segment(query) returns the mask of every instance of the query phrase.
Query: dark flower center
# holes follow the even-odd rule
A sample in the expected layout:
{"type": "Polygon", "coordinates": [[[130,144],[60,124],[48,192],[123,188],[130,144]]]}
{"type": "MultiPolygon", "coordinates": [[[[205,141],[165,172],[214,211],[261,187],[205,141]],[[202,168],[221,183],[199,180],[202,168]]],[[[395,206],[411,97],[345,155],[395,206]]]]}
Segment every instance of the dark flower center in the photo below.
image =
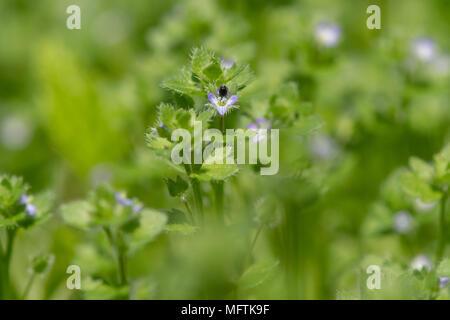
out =
{"type": "Polygon", "coordinates": [[[222,85],[218,88],[217,92],[219,96],[219,97],[223,98],[228,96],[229,94],[229,90],[227,86],[223,85],[222,85]]]}

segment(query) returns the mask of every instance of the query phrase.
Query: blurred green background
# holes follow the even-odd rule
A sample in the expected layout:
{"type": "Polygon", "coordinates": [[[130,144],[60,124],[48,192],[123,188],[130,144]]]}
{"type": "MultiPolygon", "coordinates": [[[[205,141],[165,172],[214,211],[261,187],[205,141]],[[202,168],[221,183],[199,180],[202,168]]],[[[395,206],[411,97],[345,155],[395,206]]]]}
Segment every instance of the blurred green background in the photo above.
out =
{"type": "MultiPolygon", "coordinates": [[[[387,193],[386,180],[396,168],[407,165],[409,156],[415,155],[429,162],[450,137],[449,80],[449,40],[450,2],[445,0],[328,1],[298,0],[265,1],[259,0],[212,1],[206,0],[168,1],[69,0],[53,1],[1,0],[0,5],[0,172],[23,176],[34,192],[50,190],[56,195],[55,214],[60,203],[85,196],[90,189],[104,181],[140,200],[149,207],[165,211],[182,205],[168,195],[163,178],[176,176],[174,172],[163,164],[146,148],[144,134],[156,119],[156,105],[172,98],[159,84],[185,65],[192,47],[204,46],[216,51],[218,55],[249,64],[255,74],[255,80],[242,98],[241,109],[257,117],[259,104],[264,104],[287,83],[295,83],[297,103],[308,103],[324,122],[321,132],[309,137],[285,140],[280,146],[281,160],[280,173],[272,177],[262,177],[247,168],[225,185],[225,207],[231,227],[191,236],[164,233],[129,262],[130,278],[142,279],[144,293],[133,296],[154,299],[215,298],[325,299],[366,297],[360,288],[365,281],[361,274],[367,259],[392,259],[406,266],[417,254],[434,252],[436,219],[430,218],[425,232],[406,237],[393,233],[374,238],[365,233],[365,222],[375,203],[387,193]],[[281,218],[277,225],[262,232],[254,249],[254,260],[273,270],[263,283],[235,289],[236,263],[245,257],[245,249],[255,231],[253,216],[260,199],[271,202],[264,209],[279,212],[281,218]],[[341,29],[338,46],[322,51],[316,44],[315,31],[320,22],[336,23],[341,29]],[[416,62],[412,44],[419,37],[430,37],[435,44],[433,61],[416,62]],[[71,3],[81,7],[81,30],[66,29],[67,8],[71,3]],[[381,7],[381,30],[368,30],[366,9],[372,3],[381,7]]],[[[55,262],[49,274],[37,280],[29,296],[36,299],[69,299],[78,296],[65,288],[66,267],[75,261],[87,272],[103,262],[89,255],[89,236],[65,226],[57,214],[46,224],[19,234],[15,246],[10,276],[18,289],[25,286],[30,257],[41,250],[55,254],[55,262]]],[[[397,292],[383,292],[385,298],[410,298],[397,292]]]]}

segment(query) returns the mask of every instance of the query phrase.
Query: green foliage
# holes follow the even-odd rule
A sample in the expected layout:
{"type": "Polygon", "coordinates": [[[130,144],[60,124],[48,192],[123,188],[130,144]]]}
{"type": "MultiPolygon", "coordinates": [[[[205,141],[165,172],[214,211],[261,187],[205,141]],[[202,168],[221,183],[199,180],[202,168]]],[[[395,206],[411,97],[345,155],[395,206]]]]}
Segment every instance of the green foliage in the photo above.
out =
{"type": "Polygon", "coordinates": [[[449,258],[445,258],[447,259],[442,260],[438,266],[436,270],[437,275],[440,277],[450,277],[450,260],[449,258]]]}
{"type": "Polygon", "coordinates": [[[411,170],[406,172],[400,177],[400,181],[405,191],[412,196],[419,198],[425,202],[432,202],[438,200],[442,197],[442,193],[447,191],[448,187],[448,176],[450,173],[450,151],[450,145],[447,145],[440,153],[435,156],[434,166],[431,165],[420,159],[413,157],[410,160],[410,166],[411,170]]]}
{"type": "MultiPolygon", "coordinates": [[[[90,193],[87,200],[78,200],[61,206],[61,215],[66,224],[87,231],[101,231],[106,237],[108,245],[100,238],[95,242],[96,248],[90,253],[91,259],[86,261],[88,247],[81,247],[81,255],[85,261],[83,265],[90,265],[93,275],[106,271],[101,252],[108,246],[113,250],[117,265],[118,278],[109,281],[87,280],[88,284],[83,290],[83,295],[88,299],[122,299],[129,296],[129,288],[126,271],[127,259],[143,248],[164,231],[167,221],[167,216],[163,213],[152,209],[144,208],[140,202],[135,199],[130,199],[120,192],[115,192],[108,185],[101,185],[90,193]]],[[[108,265],[108,259],[105,264],[108,265]]]]}
{"type": "MultiPolygon", "coordinates": [[[[448,6],[442,1],[380,1],[382,30],[368,30],[364,24],[367,2],[322,0],[262,1],[212,1],[208,0],[112,2],[106,0],[82,1],[82,30],[67,30],[63,6],[58,1],[0,1],[0,171],[16,175],[0,175],[0,299],[439,299],[450,300],[450,284],[439,286],[439,278],[447,277],[450,249],[449,192],[450,174],[450,114],[448,104],[449,68],[448,6]],[[273,176],[260,176],[261,160],[254,165],[215,164],[213,160],[231,159],[230,145],[218,145],[202,164],[178,165],[170,157],[178,141],[171,141],[175,129],[186,128],[193,141],[209,129],[240,129],[256,123],[263,117],[273,129],[279,129],[279,172],[273,176]],[[222,117],[207,97],[225,84],[240,105],[222,117]],[[80,266],[82,291],[66,289],[67,267],[73,264],[80,266]],[[381,266],[381,289],[370,290],[366,285],[368,265],[381,266]],[[335,43],[326,43],[318,30],[321,23],[338,25],[340,31],[335,43]],[[422,39],[432,47],[417,51],[417,40],[422,39]],[[194,133],[194,122],[201,121],[203,131],[194,133]],[[54,204],[59,208],[59,215],[51,215],[54,204]]],[[[213,145],[214,141],[203,142],[197,153],[213,145]]]]}
{"type": "Polygon", "coordinates": [[[169,194],[173,197],[179,196],[183,194],[188,188],[189,186],[187,182],[183,180],[180,176],[177,176],[176,181],[175,181],[169,178],[165,180],[169,191],[169,194]]]}
{"type": "Polygon", "coordinates": [[[191,53],[190,59],[190,63],[187,67],[183,68],[179,74],[173,78],[163,82],[163,87],[183,95],[201,95],[205,96],[209,92],[214,92],[218,86],[223,84],[229,86],[232,92],[238,92],[246,87],[252,80],[253,76],[248,66],[244,65],[238,65],[234,64],[231,68],[227,69],[223,68],[221,61],[211,50],[202,47],[200,48],[194,48],[191,53]]]}
{"type": "Polygon", "coordinates": [[[251,289],[261,284],[271,276],[276,271],[279,264],[278,260],[275,262],[271,261],[273,262],[268,262],[256,264],[253,265],[246,270],[238,281],[238,288],[241,290],[246,290],[251,289]]]}
{"type": "Polygon", "coordinates": [[[46,254],[42,254],[33,258],[32,263],[32,269],[35,274],[42,274],[46,272],[51,266],[53,262],[54,258],[54,256],[52,255],[46,254]]]}
{"type": "Polygon", "coordinates": [[[0,178],[0,228],[15,228],[19,227],[28,228],[42,223],[49,218],[52,204],[53,198],[51,193],[43,193],[32,196],[26,195],[29,188],[24,182],[21,177],[1,175],[0,178]],[[33,212],[27,212],[27,203],[28,204],[34,207],[33,212]],[[21,197],[25,195],[28,199],[26,204],[21,202],[21,197]]]}
{"type": "Polygon", "coordinates": [[[142,204],[137,200],[127,199],[123,194],[113,191],[108,185],[101,185],[90,193],[87,200],[80,200],[66,204],[61,207],[61,216],[68,225],[82,229],[87,230],[91,228],[103,228],[113,233],[120,233],[129,234],[130,246],[133,250],[149,242],[163,230],[167,219],[164,214],[150,209],[142,208],[142,204]]]}
{"type": "Polygon", "coordinates": [[[233,151],[230,147],[224,146],[226,147],[219,147],[215,148],[213,152],[205,159],[204,158],[204,163],[199,171],[191,174],[191,178],[195,178],[201,181],[210,181],[214,180],[217,181],[224,180],[236,174],[239,170],[236,164],[226,164],[231,163],[234,158],[232,153],[233,151]]]}

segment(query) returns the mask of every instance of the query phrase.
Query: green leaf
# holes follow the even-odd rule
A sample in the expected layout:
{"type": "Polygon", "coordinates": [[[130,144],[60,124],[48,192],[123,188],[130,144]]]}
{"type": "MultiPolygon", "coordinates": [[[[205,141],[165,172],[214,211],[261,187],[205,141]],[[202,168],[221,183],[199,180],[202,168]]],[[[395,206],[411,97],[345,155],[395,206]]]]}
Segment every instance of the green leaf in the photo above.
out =
{"type": "Polygon", "coordinates": [[[191,119],[195,119],[197,121],[201,121],[202,123],[202,128],[206,129],[207,128],[209,127],[209,122],[212,118],[214,115],[214,111],[211,109],[207,109],[199,114],[197,117],[192,109],[192,113],[194,113],[191,117],[191,119]]]}
{"type": "Polygon", "coordinates": [[[198,230],[198,227],[196,226],[191,225],[187,224],[169,224],[171,225],[167,225],[165,229],[167,232],[171,232],[180,233],[184,235],[190,235],[194,233],[198,230]]]}
{"type": "Polygon", "coordinates": [[[234,64],[232,68],[227,71],[224,82],[228,84],[234,89],[237,91],[244,89],[253,79],[254,77],[248,65],[238,65],[234,64]]]}
{"type": "Polygon", "coordinates": [[[236,164],[226,164],[227,160],[232,156],[232,149],[229,147],[219,147],[214,150],[214,152],[204,159],[204,163],[198,173],[192,173],[190,178],[195,178],[201,181],[209,181],[214,180],[219,181],[224,180],[233,175],[237,173],[239,170],[236,164]]]}
{"type": "Polygon", "coordinates": [[[279,119],[283,123],[290,126],[294,120],[298,117],[298,115],[302,116],[303,114],[299,112],[304,108],[301,108],[302,104],[299,94],[298,85],[294,82],[288,82],[280,87],[279,92],[271,99],[270,104],[270,112],[274,118],[279,119]]]}
{"type": "MultiPolygon", "coordinates": [[[[16,205],[22,195],[27,193],[29,187],[24,183],[22,178],[20,177],[4,175],[0,175],[0,213],[8,211],[12,207],[16,205]]],[[[18,212],[13,212],[14,214],[18,212]]]]}
{"type": "Polygon", "coordinates": [[[203,74],[211,81],[214,81],[219,78],[222,74],[222,70],[219,63],[215,62],[216,63],[211,64],[203,70],[203,74]]]}
{"type": "Polygon", "coordinates": [[[168,140],[166,138],[162,138],[152,133],[147,133],[147,146],[151,149],[161,151],[167,151],[171,149],[173,144],[168,140]]]}
{"type": "Polygon", "coordinates": [[[54,256],[50,254],[41,254],[33,258],[32,263],[32,268],[34,273],[37,274],[42,274],[46,272],[51,266],[52,265],[54,260],[54,256]]]}
{"type": "Polygon", "coordinates": [[[91,216],[94,210],[94,208],[88,201],[78,200],[62,206],[61,209],[61,215],[65,223],[71,226],[76,227],[82,229],[87,229],[91,226],[92,222],[92,218],[91,216]]]}
{"type": "Polygon", "coordinates": [[[54,195],[50,192],[43,192],[33,196],[31,202],[36,208],[36,214],[31,221],[24,222],[26,227],[35,226],[44,223],[47,219],[51,217],[51,211],[54,200],[54,195]]]}
{"type": "Polygon", "coordinates": [[[433,190],[429,184],[425,181],[421,179],[411,172],[408,171],[403,173],[399,178],[400,183],[404,191],[411,196],[415,198],[419,198],[425,202],[432,202],[440,199],[442,195],[440,192],[433,190]]]}
{"type": "MultiPolygon", "coordinates": [[[[165,126],[171,130],[182,128],[189,130],[191,130],[191,119],[192,115],[191,112],[181,108],[175,109],[172,105],[163,103],[158,106],[159,114],[159,124],[165,126]]],[[[170,138],[170,134],[168,132],[165,138],[170,138]]],[[[150,131],[154,133],[154,130],[150,131]]]]}
{"type": "Polygon", "coordinates": [[[95,280],[91,278],[88,278],[83,280],[82,288],[85,299],[92,300],[107,300],[124,299],[128,299],[129,290],[129,286],[115,287],[109,285],[105,283],[101,280],[95,280]]]}
{"type": "Polygon", "coordinates": [[[176,197],[181,195],[187,190],[189,186],[187,182],[183,180],[180,176],[177,176],[176,181],[173,180],[169,178],[164,181],[166,182],[169,192],[169,193],[172,197],[176,197]]]}
{"type": "Polygon", "coordinates": [[[201,181],[208,182],[213,180],[216,181],[221,181],[226,179],[236,174],[239,170],[236,165],[232,165],[222,164],[224,165],[216,164],[212,164],[210,165],[204,165],[199,173],[191,174],[191,177],[197,179],[201,181]]]}
{"type": "Polygon", "coordinates": [[[155,296],[158,291],[157,286],[158,282],[151,276],[143,277],[142,276],[138,279],[133,279],[132,288],[130,291],[130,295],[129,300],[144,300],[155,299],[155,296]]]}
{"type": "Polygon", "coordinates": [[[392,231],[393,219],[392,221],[393,212],[388,206],[381,202],[377,202],[370,207],[369,212],[362,226],[362,231],[364,235],[371,236],[375,235],[384,234],[392,231]]]}
{"type": "Polygon", "coordinates": [[[274,197],[268,196],[261,198],[256,202],[255,207],[255,211],[256,215],[255,220],[262,225],[270,227],[274,227],[278,225],[281,220],[281,215],[279,203],[278,199],[274,197]]]}
{"type": "Polygon", "coordinates": [[[124,222],[120,224],[120,230],[121,230],[127,233],[131,233],[135,231],[139,226],[140,224],[139,219],[139,215],[135,214],[133,214],[128,218],[124,221],[124,222]]]}
{"type": "Polygon", "coordinates": [[[309,116],[304,116],[297,120],[293,125],[292,129],[291,129],[294,134],[301,135],[307,135],[312,133],[320,129],[323,124],[323,123],[320,117],[316,115],[307,115],[309,116]]]}
{"type": "Polygon", "coordinates": [[[409,160],[409,164],[411,168],[416,175],[418,177],[426,181],[430,181],[432,179],[434,172],[434,170],[432,166],[426,162],[416,157],[411,157],[409,160]]]}
{"type": "Polygon", "coordinates": [[[439,264],[436,270],[438,276],[441,277],[450,277],[450,259],[448,258],[444,258],[439,264]]]}
{"type": "Polygon", "coordinates": [[[176,92],[185,95],[202,95],[205,93],[192,81],[190,72],[186,70],[182,70],[181,74],[171,79],[167,80],[163,82],[162,87],[176,92]]]}
{"type": "Polygon", "coordinates": [[[434,156],[434,162],[436,174],[436,176],[439,182],[450,182],[450,143],[444,147],[440,153],[434,156]]]}
{"type": "Polygon", "coordinates": [[[175,128],[183,128],[189,130],[193,129],[192,128],[191,123],[191,114],[190,112],[183,109],[178,109],[175,116],[176,120],[177,127],[175,128]]]}
{"type": "Polygon", "coordinates": [[[169,210],[163,211],[167,214],[168,218],[167,224],[176,224],[185,223],[186,221],[186,213],[183,211],[176,208],[172,208],[169,210]]]}
{"type": "Polygon", "coordinates": [[[154,210],[148,209],[144,209],[141,213],[140,224],[138,228],[130,235],[129,239],[129,243],[130,251],[136,251],[150,242],[163,231],[165,226],[167,222],[167,216],[160,212],[154,210]]]}
{"type": "Polygon", "coordinates": [[[212,61],[214,58],[214,54],[210,51],[203,47],[199,48],[195,48],[192,50],[191,57],[191,65],[193,72],[199,76],[202,76],[202,71],[209,66],[212,61]]]}
{"type": "Polygon", "coordinates": [[[238,281],[238,287],[244,290],[253,288],[261,284],[271,276],[275,272],[279,263],[278,261],[272,262],[268,262],[256,264],[253,265],[247,269],[238,281]]]}
{"type": "Polygon", "coordinates": [[[16,227],[18,226],[20,222],[26,218],[26,214],[25,213],[21,213],[11,217],[5,218],[0,217],[0,228],[11,228],[16,227]]]}
{"type": "Polygon", "coordinates": [[[159,120],[160,124],[162,124],[173,130],[174,129],[176,129],[176,117],[175,119],[176,112],[173,106],[168,104],[163,103],[158,106],[159,114],[159,120]]]}

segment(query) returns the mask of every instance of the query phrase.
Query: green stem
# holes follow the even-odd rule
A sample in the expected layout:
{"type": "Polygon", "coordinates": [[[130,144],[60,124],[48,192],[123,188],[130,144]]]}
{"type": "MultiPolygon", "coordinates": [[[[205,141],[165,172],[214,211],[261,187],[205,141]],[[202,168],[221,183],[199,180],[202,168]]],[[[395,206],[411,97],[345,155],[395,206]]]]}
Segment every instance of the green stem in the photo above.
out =
{"type": "Polygon", "coordinates": [[[16,229],[9,229],[11,230],[7,230],[7,247],[5,255],[5,259],[7,263],[7,269],[9,272],[9,266],[12,253],[12,250],[16,232],[16,229]]]}
{"type": "Polygon", "coordinates": [[[117,249],[118,253],[118,259],[119,269],[120,279],[120,283],[122,286],[127,284],[126,267],[126,257],[124,251],[119,249],[117,249]]]}
{"type": "Polygon", "coordinates": [[[13,247],[16,231],[16,229],[6,229],[6,246],[5,250],[0,258],[0,299],[4,299],[13,298],[14,294],[13,290],[11,286],[10,275],[10,266],[13,247]]]}
{"type": "Polygon", "coordinates": [[[215,201],[216,213],[219,219],[223,220],[224,218],[224,185],[223,181],[212,181],[211,184],[213,188],[215,196],[215,201]]]}
{"type": "Polygon", "coordinates": [[[220,117],[220,130],[223,134],[224,132],[224,116],[220,117]]]}
{"type": "Polygon", "coordinates": [[[195,225],[194,215],[191,209],[189,204],[185,198],[186,197],[182,196],[181,199],[188,213],[188,217],[187,217],[191,224],[195,225]]]}
{"type": "Polygon", "coordinates": [[[194,172],[194,167],[192,163],[190,167],[188,164],[185,164],[184,167],[190,183],[193,191],[194,206],[196,214],[198,218],[202,223],[203,221],[203,204],[201,194],[200,184],[198,180],[194,178],[191,177],[191,173],[194,172]]]}
{"type": "Polygon", "coordinates": [[[36,276],[37,275],[33,272],[25,288],[24,292],[22,296],[22,300],[25,300],[27,297],[34,281],[36,276]]]}
{"type": "Polygon", "coordinates": [[[244,272],[246,267],[250,261],[250,260],[252,253],[257,241],[260,234],[263,228],[263,227],[262,223],[258,228],[252,241],[244,263],[244,272]]]}
{"type": "Polygon", "coordinates": [[[203,210],[203,205],[201,193],[200,184],[198,180],[194,178],[195,179],[190,179],[194,195],[194,201],[197,213],[198,214],[201,221],[203,222],[204,217],[203,210]]]}
{"type": "MultiPolygon", "coordinates": [[[[215,194],[215,198],[216,212],[217,216],[222,220],[224,219],[224,182],[222,181],[213,181],[212,184],[213,189],[215,194]]],[[[224,135],[224,122],[225,117],[223,116],[221,117],[220,118],[220,130],[224,135]]]]}
{"type": "Polygon", "coordinates": [[[2,233],[0,229],[0,262],[2,258],[3,260],[4,254],[3,248],[2,237],[2,233]]]}
{"type": "Polygon", "coordinates": [[[121,248],[121,245],[117,242],[118,235],[115,240],[112,232],[111,231],[108,227],[103,227],[103,231],[104,230],[111,245],[115,251],[117,259],[117,263],[118,275],[120,285],[124,285],[127,283],[126,270],[126,257],[124,252],[121,248]]]}
{"type": "Polygon", "coordinates": [[[446,219],[445,215],[446,203],[448,197],[448,193],[444,193],[441,199],[440,210],[440,214],[439,221],[440,229],[439,240],[436,255],[436,262],[435,260],[436,266],[440,261],[445,251],[446,240],[446,219]]]}

